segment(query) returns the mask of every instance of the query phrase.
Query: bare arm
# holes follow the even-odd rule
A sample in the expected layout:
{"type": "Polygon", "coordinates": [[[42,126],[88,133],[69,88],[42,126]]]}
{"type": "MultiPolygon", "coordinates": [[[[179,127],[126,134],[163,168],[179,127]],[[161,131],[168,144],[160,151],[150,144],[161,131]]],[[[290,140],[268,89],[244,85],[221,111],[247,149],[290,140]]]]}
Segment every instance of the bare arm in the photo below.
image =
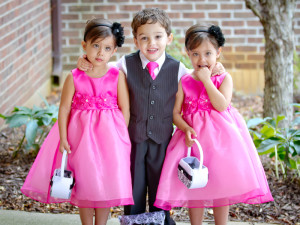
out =
{"type": "Polygon", "coordinates": [[[59,109],[58,120],[59,131],[60,137],[60,145],[59,149],[62,153],[64,149],[66,149],[68,153],[71,153],[70,147],[68,143],[67,136],[67,130],[69,115],[70,113],[72,100],[75,90],[72,73],[71,75],[71,72],[67,77],[64,84],[62,91],[61,100],[59,109]]]}
{"type": "Polygon", "coordinates": [[[130,114],[130,110],[129,93],[125,75],[120,69],[119,73],[118,84],[118,103],[120,110],[121,110],[125,120],[127,127],[129,123],[130,114]]]}
{"type": "Polygon", "coordinates": [[[195,72],[195,74],[198,78],[198,79],[202,81],[205,87],[209,97],[211,103],[216,110],[221,112],[225,110],[229,105],[231,101],[233,85],[231,75],[227,74],[222,83],[219,89],[217,89],[213,83],[210,78],[211,71],[206,67],[204,67],[195,72]]]}
{"type": "Polygon", "coordinates": [[[174,104],[173,115],[173,119],[174,123],[178,129],[182,130],[185,134],[185,141],[187,146],[192,146],[194,142],[192,139],[192,135],[194,135],[195,138],[197,136],[196,133],[193,128],[188,125],[184,120],[182,117],[181,112],[182,104],[184,100],[184,93],[182,87],[181,80],[178,85],[178,91],[176,95],[175,106],[174,104]]]}

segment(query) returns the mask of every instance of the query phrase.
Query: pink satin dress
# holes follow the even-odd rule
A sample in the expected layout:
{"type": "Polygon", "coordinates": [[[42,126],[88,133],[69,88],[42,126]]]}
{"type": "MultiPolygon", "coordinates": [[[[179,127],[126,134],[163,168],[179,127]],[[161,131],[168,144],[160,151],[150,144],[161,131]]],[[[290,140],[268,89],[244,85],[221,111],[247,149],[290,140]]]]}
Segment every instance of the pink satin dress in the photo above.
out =
{"type": "Polygon", "coordinates": [[[69,118],[68,131],[68,140],[72,152],[68,156],[67,169],[73,172],[75,183],[70,200],[57,199],[50,196],[50,180],[55,169],[60,168],[62,155],[59,151],[59,131],[57,122],[53,127],[44,142],[21,189],[22,193],[35,200],[45,203],[51,203],[68,202],[79,207],[92,208],[103,208],[124,205],[133,205],[132,190],[130,168],[130,157],[131,145],[126,124],[123,115],[118,106],[117,101],[117,87],[118,83],[119,69],[111,67],[103,77],[99,78],[91,78],[82,71],[76,69],[72,70],[75,89],[69,118]]]}
{"type": "MultiPolygon", "coordinates": [[[[177,173],[178,164],[181,158],[186,157],[187,153],[187,147],[185,144],[185,133],[178,129],[175,132],[168,146],[157,193],[156,200],[154,205],[165,210],[169,210],[173,207],[204,208],[205,207],[217,207],[241,203],[255,204],[273,201],[261,162],[244,120],[237,110],[230,105],[223,113],[215,110],[210,102],[208,95],[202,82],[194,80],[191,75],[184,75],[181,80],[184,94],[184,101],[182,105],[182,111],[184,120],[196,131],[198,140],[203,148],[204,158],[204,165],[208,168],[209,176],[207,187],[195,189],[188,189],[179,179],[177,173]]],[[[220,75],[211,77],[212,82],[218,89],[226,75],[226,73],[220,75]]],[[[192,155],[199,158],[199,153],[196,144],[192,147],[192,155]]]]}

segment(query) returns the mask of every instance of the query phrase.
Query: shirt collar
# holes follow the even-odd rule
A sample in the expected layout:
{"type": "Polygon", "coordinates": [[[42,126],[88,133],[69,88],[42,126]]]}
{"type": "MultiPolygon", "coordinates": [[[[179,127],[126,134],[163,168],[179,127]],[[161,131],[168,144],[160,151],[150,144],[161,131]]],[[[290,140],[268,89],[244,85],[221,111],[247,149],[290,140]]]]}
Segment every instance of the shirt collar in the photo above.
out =
{"type": "MultiPolygon", "coordinates": [[[[139,53],[141,60],[143,69],[145,69],[147,64],[150,62],[140,51],[139,53]]],[[[165,52],[160,58],[155,61],[156,62],[157,62],[159,66],[158,67],[159,72],[165,60],[166,54],[165,56],[165,52]]]]}

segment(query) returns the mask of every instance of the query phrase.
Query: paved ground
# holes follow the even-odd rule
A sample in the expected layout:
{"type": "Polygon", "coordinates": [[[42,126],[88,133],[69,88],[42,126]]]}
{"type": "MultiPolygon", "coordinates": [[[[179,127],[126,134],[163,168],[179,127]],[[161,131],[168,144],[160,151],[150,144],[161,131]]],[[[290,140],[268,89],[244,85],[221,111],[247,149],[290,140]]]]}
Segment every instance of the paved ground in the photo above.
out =
{"type": "MultiPolygon", "coordinates": [[[[79,215],[75,214],[48,214],[42,213],[28,212],[8,210],[0,210],[0,225],[81,225],[79,215]]],[[[259,223],[237,222],[228,222],[228,225],[271,225],[269,224],[259,223]]],[[[114,218],[108,220],[108,225],[119,225],[118,219],[114,218]]],[[[189,223],[182,223],[177,222],[176,225],[189,225],[189,223]]],[[[206,222],[202,225],[209,225],[214,224],[213,222],[206,222]]]]}

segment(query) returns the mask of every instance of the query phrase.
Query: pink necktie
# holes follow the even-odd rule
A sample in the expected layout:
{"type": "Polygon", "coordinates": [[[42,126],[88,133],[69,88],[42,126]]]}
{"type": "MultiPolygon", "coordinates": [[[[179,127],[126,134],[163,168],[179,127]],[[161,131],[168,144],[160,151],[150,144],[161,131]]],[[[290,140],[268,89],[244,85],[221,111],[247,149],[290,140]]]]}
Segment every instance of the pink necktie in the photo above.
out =
{"type": "Polygon", "coordinates": [[[149,62],[147,65],[148,70],[153,80],[156,78],[155,73],[154,75],[154,70],[158,67],[158,63],[154,62],[149,62]]]}

